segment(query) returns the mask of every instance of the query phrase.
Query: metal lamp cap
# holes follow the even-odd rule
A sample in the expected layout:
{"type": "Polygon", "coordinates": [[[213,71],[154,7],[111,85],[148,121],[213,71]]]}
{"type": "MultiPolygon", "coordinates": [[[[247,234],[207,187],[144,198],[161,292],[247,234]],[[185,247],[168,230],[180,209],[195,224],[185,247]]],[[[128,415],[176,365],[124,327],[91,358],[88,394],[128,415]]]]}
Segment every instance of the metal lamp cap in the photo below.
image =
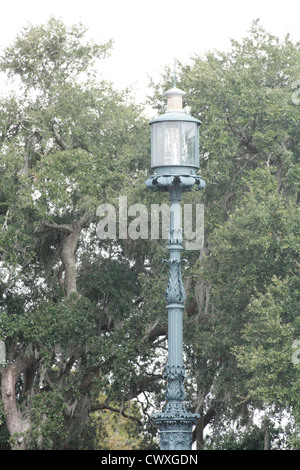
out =
{"type": "Polygon", "coordinates": [[[183,91],[175,87],[172,88],[164,93],[167,97],[167,107],[166,112],[175,112],[173,111],[179,112],[183,112],[183,105],[182,101],[183,97],[186,93],[183,91]]]}

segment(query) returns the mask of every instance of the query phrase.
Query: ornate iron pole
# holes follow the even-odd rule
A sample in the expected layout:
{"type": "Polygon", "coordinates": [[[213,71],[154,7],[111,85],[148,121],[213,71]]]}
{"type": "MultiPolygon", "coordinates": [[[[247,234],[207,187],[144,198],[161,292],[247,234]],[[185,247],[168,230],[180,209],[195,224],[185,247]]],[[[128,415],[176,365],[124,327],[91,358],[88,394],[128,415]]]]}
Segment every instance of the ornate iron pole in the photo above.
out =
{"type": "Polygon", "coordinates": [[[182,316],[184,308],[185,294],[180,266],[187,260],[181,259],[182,243],[181,210],[181,202],[182,192],[191,191],[195,185],[198,189],[202,189],[205,185],[204,181],[196,173],[198,153],[197,146],[198,142],[197,133],[193,133],[193,129],[184,127],[187,121],[197,127],[198,121],[186,115],[181,109],[181,98],[184,92],[175,88],[166,93],[170,100],[166,115],[149,123],[162,124],[162,128],[156,130],[152,135],[152,166],[157,172],[146,181],[147,187],[153,191],[168,191],[170,202],[170,227],[168,245],[170,256],[165,262],[169,262],[169,278],[166,293],[168,316],[168,363],[164,377],[167,382],[166,398],[167,404],[164,412],[153,414],[153,419],[159,430],[160,444],[160,450],[192,450],[193,428],[199,415],[188,412],[185,407],[184,402],[186,394],[184,388],[185,369],[183,362],[183,325],[182,316]],[[184,150],[187,142],[189,146],[189,150],[192,155],[184,155],[184,150]],[[168,153],[168,147],[172,149],[173,153],[168,153]],[[155,159],[159,160],[159,164],[155,164],[155,159]],[[188,136],[184,135],[187,128],[188,136]],[[191,136],[195,138],[191,143],[191,136]],[[154,141],[157,137],[159,142],[154,141]]]}

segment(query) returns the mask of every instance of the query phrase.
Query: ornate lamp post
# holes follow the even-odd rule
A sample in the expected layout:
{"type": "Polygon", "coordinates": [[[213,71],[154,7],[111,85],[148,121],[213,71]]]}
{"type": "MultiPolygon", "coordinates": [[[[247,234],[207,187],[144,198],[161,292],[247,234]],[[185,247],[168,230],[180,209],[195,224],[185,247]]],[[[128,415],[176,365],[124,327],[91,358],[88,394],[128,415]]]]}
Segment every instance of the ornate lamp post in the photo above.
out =
{"type": "Polygon", "coordinates": [[[199,415],[190,413],[186,409],[184,404],[185,392],[183,383],[185,376],[185,369],[183,363],[183,340],[182,313],[184,308],[185,294],[181,274],[181,264],[186,260],[181,260],[182,241],[181,210],[180,204],[182,192],[191,191],[195,185],[198,190],[204,188],[205,182],[195,173],[199,166],[199,152],[198,137],[200,121],[188,115],[183,111],[182,98],[185,93],[175,87],[165,93],[168,99],[166,113],[151,121],[151,166],[154,170],[154,174],[146,182],[147,187],[153,191],[168,191],[170,200],[170,227],[168,245],[168,249],[170,253],[169,264],[169,278],[166,293],[168,316],[168,363],[165,374],[167,385],[166,397],[167,403],[165,410],[152,416],[159,430],[160,450],[192,450],[192,434],[193,428],[199,415]]]}

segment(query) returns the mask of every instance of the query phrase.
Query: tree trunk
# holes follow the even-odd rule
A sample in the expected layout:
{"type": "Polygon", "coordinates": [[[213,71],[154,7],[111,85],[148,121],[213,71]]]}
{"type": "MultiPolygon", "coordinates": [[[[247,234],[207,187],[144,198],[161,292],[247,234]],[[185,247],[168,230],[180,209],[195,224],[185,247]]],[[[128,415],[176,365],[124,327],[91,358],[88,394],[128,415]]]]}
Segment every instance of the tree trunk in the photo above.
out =
{"type": "Polygon", "coordinates": [[[270,444],[269,427],[267,417],[264,422],[264,450],[270,450],[270,444]]]}
{"type": "MultiPolygon", "coordinates": [[[[76,251],[81,233],[82,229],[87,226],[92,219],[93,213],[87,210],[77,221],[72,224],[53,224],[46,223],[45,226],[49,229],[54,229],[60,231],[62,234],[62,259],[65,276],[64,285],[67,298],[73,293],[77,293],[76,272],[76,251]]],[[[61,273],[60,271],[60,282],[61,280],[61,273]]]]}
{"type": "Polygon", "coordinates": [[[12,438],[13,442],[12,446],[13,450],[26,450],[27,446],[28,436],[30,434],[31,424],[30,415],[25,418],[17,407],[16,392],[16,384],[20,376],[26,369],[32,365],[34,361],[33,357],[30,358],[18,357],[18,359],[13,363],[2,369],[1,373],[2,377],[1,382],[1,393],[4,412],[6,419],[7,427],[12,438]]]}
{"type": "Polygon", "coordinates": [[[205,416],[201,415],[200,419],[197,420],[196,433],[196,446],[197,450],[202,450],[204,445],[204,417],[205,416]]]}
{"type": "Polygon", "coordinates": [[[65,273],[65,290],[68,298],[72,293],[77,293],[76,274],[76,257],[75,255],[78,242],[81,231],[81,228],[76,227],[69,235],[64,235],[63,247],[62,252],[62,260],[64,265],[65,273]]]}

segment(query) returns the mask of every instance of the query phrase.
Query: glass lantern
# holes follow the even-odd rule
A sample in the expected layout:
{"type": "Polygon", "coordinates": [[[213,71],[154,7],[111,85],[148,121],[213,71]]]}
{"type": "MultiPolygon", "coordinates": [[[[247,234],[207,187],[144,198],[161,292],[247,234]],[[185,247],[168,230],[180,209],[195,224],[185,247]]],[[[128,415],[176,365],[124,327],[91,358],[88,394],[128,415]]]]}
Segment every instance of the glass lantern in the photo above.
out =
{"type": "Polygon", "coordinates": [[[156,174],[177,174],[188,175],[195,174],[199,166],[199,140],[198,140],[200,121],[191,117],[184,112],[182,108],[182,97],[185,93],[177,88],[173,88],[165,93],[168,98],[167,110],[165,114],[151,121],[150,120],[151,130],[151,166],[156,174]]]}

